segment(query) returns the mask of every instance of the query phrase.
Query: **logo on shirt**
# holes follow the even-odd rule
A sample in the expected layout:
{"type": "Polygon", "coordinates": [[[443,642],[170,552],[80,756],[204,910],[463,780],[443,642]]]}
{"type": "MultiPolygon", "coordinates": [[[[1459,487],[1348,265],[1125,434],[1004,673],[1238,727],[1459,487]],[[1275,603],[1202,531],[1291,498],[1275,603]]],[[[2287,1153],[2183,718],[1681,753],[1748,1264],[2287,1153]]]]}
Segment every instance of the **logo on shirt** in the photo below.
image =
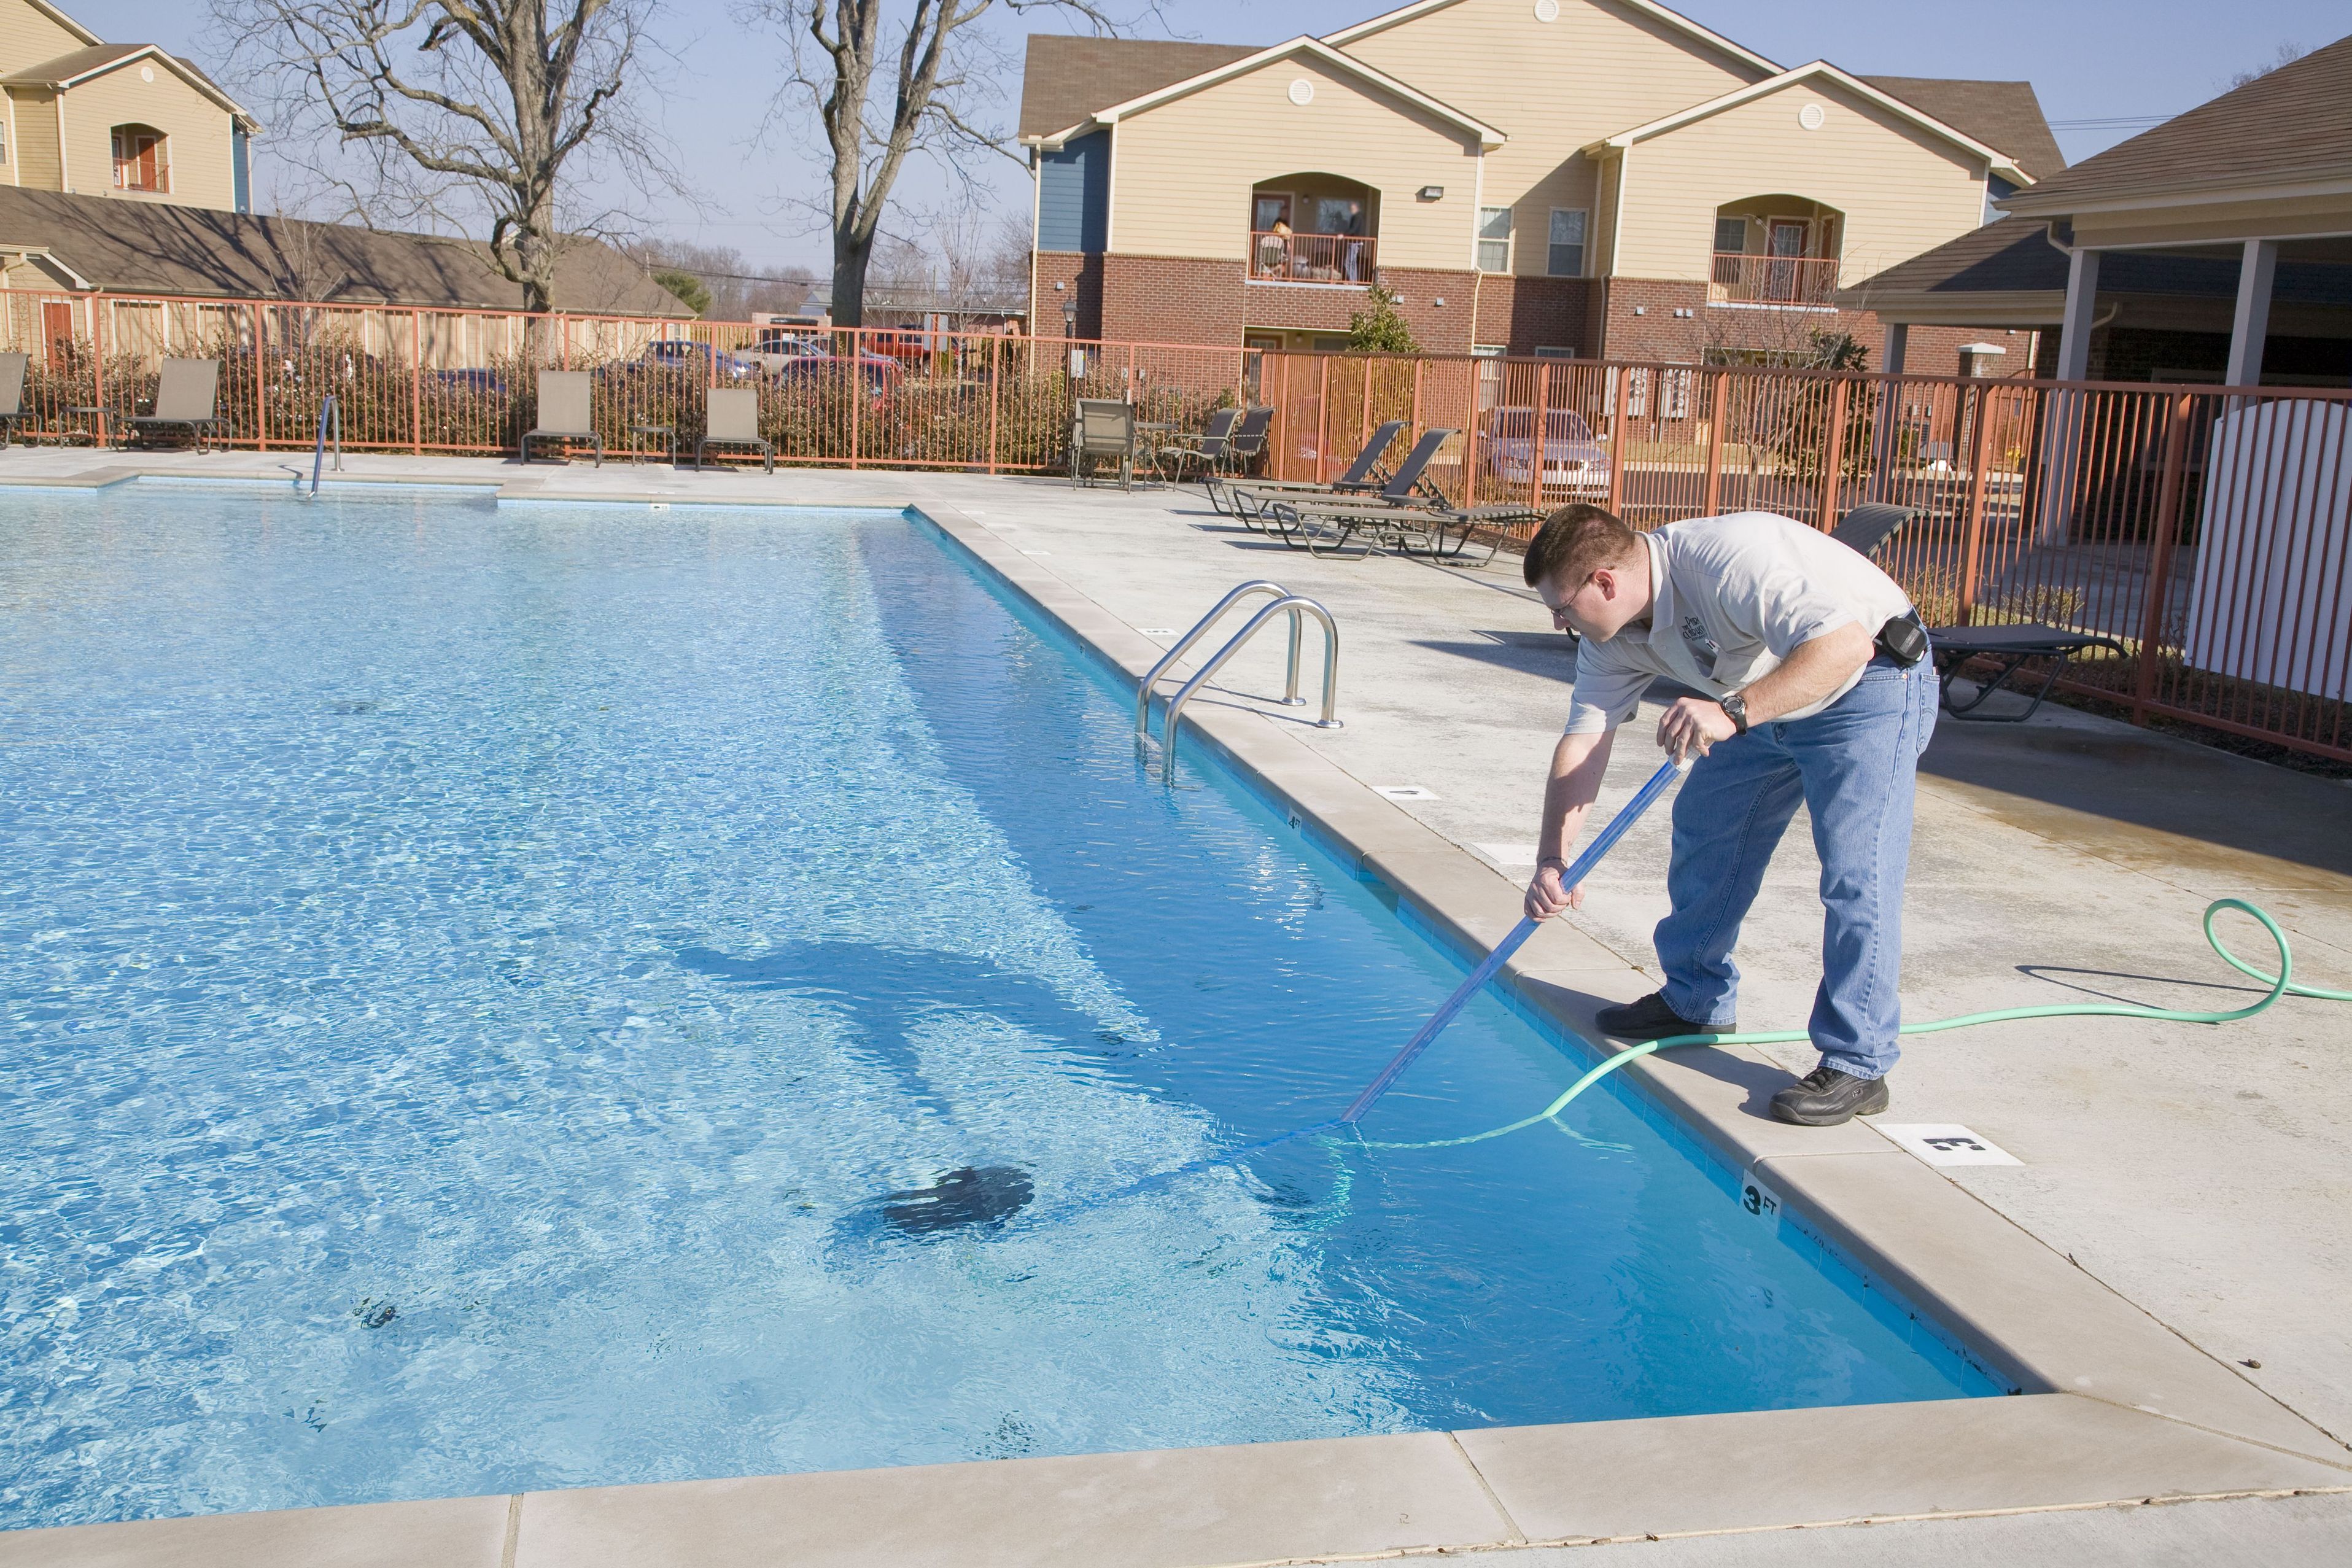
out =
{"type": "Polygon", "coordinates": [[[1697,616],[1687,616],[1681,621],[1678,630],[1695,661],[1706,675],[1713,676],[1721,650],[1719,645],[1707,635],[1704,624],[1697,616]]]}

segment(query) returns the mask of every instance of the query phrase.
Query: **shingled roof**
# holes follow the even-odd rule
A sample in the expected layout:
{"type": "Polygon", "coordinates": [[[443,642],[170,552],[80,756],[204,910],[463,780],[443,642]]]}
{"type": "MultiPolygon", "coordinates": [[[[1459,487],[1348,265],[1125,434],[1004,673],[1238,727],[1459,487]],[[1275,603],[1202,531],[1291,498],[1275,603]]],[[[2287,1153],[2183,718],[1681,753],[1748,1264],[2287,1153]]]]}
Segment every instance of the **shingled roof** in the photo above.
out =
{"type": "Polygon", "coordinates": [[[2003,203],[2011,211],[2059,216],[2087,200],[2218,187],[2252,187],[2352,174],[2352,38],[2347,37],[2084,161],[2003,203]]]}
{"type": "Polygon", "coordinates": [[[1028,39],[1017,134],[1021,138],[1047,136],[1086,121],[1092,113],[1260,52],[1262,47],[1035,35],[1028,39]]]}
{"type": "Polygon", "coordinates": [[[1865,76],[1860,79],[2008,155],[2037,182],[2048,179],[2067,166],[2030,82],[1875,76],[1865,76]]]}
{"type": "MultiPolygon", "coordinates": [[[[44,252],[88,285],[111,292],[292,300],[455,309],[520,310],[521,289],[497,273],[483,245],[474,241],[386,232],[297,219],[261,217],[172,204],[62,194],[0,185],[0,252],[44,252]]],[[[579,238],[569,245],[559,262],[555,293],[559,310],[574,312],[686,317],[693,313],[620,253],[598,241],[579,238]]]]}

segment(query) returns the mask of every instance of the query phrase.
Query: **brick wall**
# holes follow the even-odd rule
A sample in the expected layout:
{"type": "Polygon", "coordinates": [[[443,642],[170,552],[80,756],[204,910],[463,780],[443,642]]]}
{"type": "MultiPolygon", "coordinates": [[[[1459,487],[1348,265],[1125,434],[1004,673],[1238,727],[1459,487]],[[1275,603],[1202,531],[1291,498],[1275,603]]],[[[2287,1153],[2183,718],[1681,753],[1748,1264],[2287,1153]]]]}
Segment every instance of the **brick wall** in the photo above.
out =
{"type": "Polygon", "coordinates": [[[1612,278],[1601,280],[1601,333],[1597,344],[1578,346],[1583,356],[1684,363],[1701,363],[1710,325],[1704,318],[1707,285],[1702,281],[1612,278]]]}
{"type": "Polygon", "coordinates": [[[1103,336],[1113,341],[1213,344],[1238,348],[1243,326],[1243,266],[1241,262],[1111,254],[1104,258],[1103,336]]]}
{"type": "Polygon", "coordinates": [[[1103,334],[1104,257],[1097,253],[1037,252],[1034,256],[1031,331],[1041,337],[1060,337],[1064,331],[1063,305],[1075,296],[1079,305],[1076,333],[1082,338],[1100,338],[1103,334]]]}
{"type": "Polygon", "coordinates": [[[1476,276],[1475,327],[1469,343],[1502,346],[1510,355],[1532,355],[1539,349],[1567,349],[1582,358],[1595,357],[1599,344],[1592,304],[1602,285],[1594,279],[1494,274],[1476,276]]]}

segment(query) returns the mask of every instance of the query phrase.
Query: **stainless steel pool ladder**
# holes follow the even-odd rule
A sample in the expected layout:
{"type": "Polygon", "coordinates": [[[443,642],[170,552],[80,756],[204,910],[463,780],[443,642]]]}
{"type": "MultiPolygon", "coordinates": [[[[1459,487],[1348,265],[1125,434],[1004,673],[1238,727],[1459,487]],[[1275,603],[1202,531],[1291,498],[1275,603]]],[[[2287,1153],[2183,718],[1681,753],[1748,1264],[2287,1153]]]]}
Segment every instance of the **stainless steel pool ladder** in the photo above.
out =
{"type": "Polygon", "coordinates": [[[1139,742],[1148,735],[1149,702],[1160,679],[1238,603],[1256,594],[1274,595],[1170,700],[1163,722],[1161,744],[1163,780],[1172,784],[1175,775],[1175,739],[1181,712],[1193,695],[1275,616],[1286,614],[1289,618],[1287,676],[1283,705],[1304,706],[1299,691],[1304,616],[1312,616],[1321,624],[1325,636],[1325,662],[1320,716],[1316,727],[1332,729],[1342,727],[1335,713],[1339,643],[1335,622],[1326,607],[1270,580],[1253,580],[1232,590],[1156,663],[1139,687],[1135,731],[1139,742]]]}
{"type": "MultiPolygon", "coordinates": [[[[325,395],[320,410],[314,450],[314,465],[308,496],[315,500],[319,491],[331,422],[333,434],[335,472],[342,472],[341,426],[339,400],[334,394],[325,395]]],[[[300,493],[299,477],[296,490],[300,493]]]]}

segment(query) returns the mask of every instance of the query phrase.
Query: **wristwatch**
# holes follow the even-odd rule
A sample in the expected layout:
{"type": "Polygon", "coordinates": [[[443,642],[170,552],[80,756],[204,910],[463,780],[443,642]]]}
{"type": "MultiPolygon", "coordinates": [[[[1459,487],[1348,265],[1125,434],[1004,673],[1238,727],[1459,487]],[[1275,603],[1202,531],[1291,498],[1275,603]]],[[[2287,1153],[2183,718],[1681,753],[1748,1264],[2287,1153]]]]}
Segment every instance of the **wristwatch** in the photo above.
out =
{"type": "Polygon", "coordinates": [[[1734,723],[1737,734],[1744,734],[1748,731],[1749,725],[1746,704],[1742,695],[1735,692],[1718,700],[1718,704],[1734,723]]]}

